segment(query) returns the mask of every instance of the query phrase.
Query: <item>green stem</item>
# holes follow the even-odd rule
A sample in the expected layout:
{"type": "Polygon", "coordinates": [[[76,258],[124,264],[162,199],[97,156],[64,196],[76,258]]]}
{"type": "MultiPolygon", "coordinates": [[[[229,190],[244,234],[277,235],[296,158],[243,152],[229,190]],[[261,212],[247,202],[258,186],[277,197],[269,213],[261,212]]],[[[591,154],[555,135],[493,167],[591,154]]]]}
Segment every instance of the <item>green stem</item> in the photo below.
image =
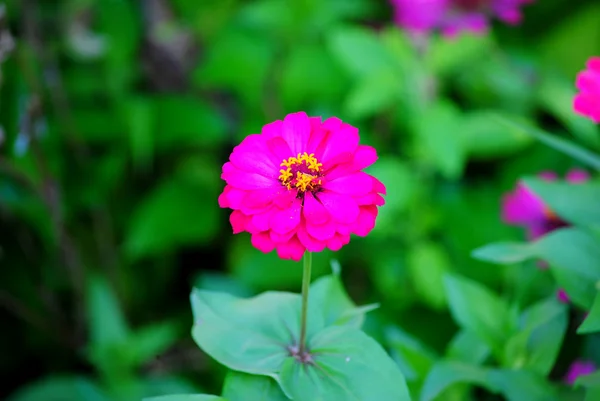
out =
{"type": "Polygon", "coordinates": [[[306,345],[306,328],[308,300],[309,288],[310,284],[312,261],[312,253],[307,251],[304,256],[303,270],[302,293],[301,321],[300,341],[299,346],[299,352],[300,358],[304,356],[306,345]]]}

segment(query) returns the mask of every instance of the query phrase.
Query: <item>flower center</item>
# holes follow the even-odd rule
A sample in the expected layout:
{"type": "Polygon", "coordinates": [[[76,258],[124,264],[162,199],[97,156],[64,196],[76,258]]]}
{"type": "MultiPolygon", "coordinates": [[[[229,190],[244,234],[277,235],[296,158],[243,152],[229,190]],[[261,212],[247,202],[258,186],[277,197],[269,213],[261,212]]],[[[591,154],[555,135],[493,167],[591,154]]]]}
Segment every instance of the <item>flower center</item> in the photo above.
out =
{"type": "Polygon", "coordinates": [[[299,153],[296,157],[291,157],[282,161],[279,179],[283,185],[289,189],[296,188],[299,192],[314,191],[318,189],[322,183],[322,164],[318,162],[314,155],[305,152],[302,154],[299,153]]]}

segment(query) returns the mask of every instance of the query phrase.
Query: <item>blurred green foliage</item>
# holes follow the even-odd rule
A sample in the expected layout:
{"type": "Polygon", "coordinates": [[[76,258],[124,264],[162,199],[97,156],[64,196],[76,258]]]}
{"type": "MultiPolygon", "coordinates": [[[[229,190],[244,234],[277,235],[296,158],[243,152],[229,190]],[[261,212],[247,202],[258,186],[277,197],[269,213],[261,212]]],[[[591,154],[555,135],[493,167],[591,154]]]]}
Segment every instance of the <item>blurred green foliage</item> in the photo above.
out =
{"type": "MultiPolygon", "coordinates": [[[[487,248],[480,259],[520,261],[535,257],[558,258],[552,274],[563,269],[571,280],[574,306],[569,308],[550,301],[557,286],[548,272],[537,269],[533,260],[514,267],[495,266],[471,257],[472,251],[494,241],[523,241],[522,231],[504,225],[500,218],[501,197],[523,176],[551,169],[561,174],[579,162],[538,142],[539,136],[501,124],[494,116],[547,129],[592,150],[600,150],[599,127],[572,113],[573,80],[589,56],[600,53],[600,8],[595,0],[541,0],[526,8],[525,23],[518,27],[497,26],[488,37],[433,38],[418,52],[406,34],[392,25],[392,9],[386,2],[363,0],[296,1],[274,0],[14,0],[6,1],[0,32],[0,283],[0,370],[4,379],[0,397],[12,401],[133,400],[172,393],[221,392],[232,401],[242,400],[234,384],[250,380],[229,372],[198,350],[189,336],[192,322],[188,293],[193,286],[247,296],[269,289],[299,291],[301,266],[252,249],[248,235],[232,236],[226,211],[218,209],[220,167],[240,139],[290,112],[305,110],[311,115],[336,116],[360,128],[362,142],[377,147],[381,159],[369,170],[388,186],[387,202],[370,237],[356,238],[340,252],[315,255],[313,271],[318,277],[329,273],[332,257],[341,263],[344,284],[356,304],[379,302],[381,307],[367,315],[366,330],[389,350],[404,372],[415,400],[493,400],[496,392],[511,400],[582,400],[580,392],[559,384],[569,363],[580,356],[600,362],[600,337],[576,335],[584,307],[599,309],[597,290],[571,272],[587,277],[589,264],[577,262],[584,252],[599,252],[592,245],[569,255],[556,251],[566,235],[597,235],[576,230],[559,233],[530,248],[504,244],[505,249],[487,248]]],[[[589,203],[564,209],[575,222],[599,217],[589,203]]],[[[565,196],[551,206],[559,211],[565,196]]],[[[591,192],[577,198],[599,199],[591,192]]],[[[585,322],[597,328],[598,319],[585,322]]]]}

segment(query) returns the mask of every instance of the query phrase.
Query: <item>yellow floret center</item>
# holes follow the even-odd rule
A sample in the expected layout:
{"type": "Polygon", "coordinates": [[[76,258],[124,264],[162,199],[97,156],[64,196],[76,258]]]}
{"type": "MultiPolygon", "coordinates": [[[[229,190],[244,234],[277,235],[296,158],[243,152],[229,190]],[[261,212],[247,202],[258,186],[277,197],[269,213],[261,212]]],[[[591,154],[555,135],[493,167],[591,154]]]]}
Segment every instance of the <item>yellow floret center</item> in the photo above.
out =
{"type": "Polygon", "coordinates": [[[290,189],[294,188],[301,192],[310,191],[315,191],[322,183],[322,163],[319,163],[314,154],[305,152],[299,154],[295,157],[291,157],[282,161],[279,179],[286,188],[290,189]]]}

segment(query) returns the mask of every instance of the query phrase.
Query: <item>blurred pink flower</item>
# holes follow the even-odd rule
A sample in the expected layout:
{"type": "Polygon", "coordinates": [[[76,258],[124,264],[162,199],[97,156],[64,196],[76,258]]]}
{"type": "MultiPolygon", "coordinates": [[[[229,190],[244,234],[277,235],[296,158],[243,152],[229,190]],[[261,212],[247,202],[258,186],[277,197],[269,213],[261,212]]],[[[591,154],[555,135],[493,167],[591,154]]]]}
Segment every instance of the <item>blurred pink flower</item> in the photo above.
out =
{"type": "MultiPolygon", "coordinates": [[[[569,225],[558,216],[544,204],[542,200],[523,183],[519,182],[515,190],[505,195],[502,202],[502,218],[505,223],[513,225],[524,226],[527,230],[527,235],[529,240],[534,240],[554,230],[569,225]]],[[[588,173],[582,170],[575,169],[568,172],[566,176],[566,180],[571,183],[579,183],[587,181],[589,177],[588,173]]],[[[549,172],[544,172],[538,175],[544,180],[553,181],[557,179],[556,174],[549,172]]]]}
{"type": "Polygon", "coordinates": [[[445,36],[453,36],[464,30],[481,34],[487,31],[490,18],[494,16],[503,22],[513,25],[520,23],[522,17],[520,7],[534,0],[391,0],[395,14],[395,22],[403,28],[415,33],[425,33],[439,28],[445,36]]]}
{"type": "Polygon", "coordinates": [[[587,117],[596,123],[600,123],[600,57],[591,57],[587,63],[587,69],[577,75],[576,86],[580,93],[577,94],[574,99],[574,109],[576,113],[587,117]]]}
{"type": "Polygon", "coordinates": [[[562,303],[569,304],[570,302],[570,298],[564,289],[563,290],[562,288],[558,290],[556,294],[558,301],[562,303]]]}
{"type": "Polygon", "coordinates": [[[568,370],[564,380],[568,385],[573,385],[580,376],[584,376],[595,372],[596,368],[595,364],[590,361],[584,361],[580,360],[572,363],[568,370]]]}
{"type": "Polygon", "coordinates": [[[222,178],[227,182],[224,191],[219,198],[220,207],[233,209],[230,219],[234,233],[250,232],[252,245],[266,253],[276,250],[281,259],[300,260],[305,251],[318,252],[327,248],[336,251],[350,241],[350,234],[365,236],[374,228],[379,206],[384,205],[385,186],[377,179],[361,171],[375,162],[377,158],[376,150],[370,146],[360,145],[358,129],[335,118],[329,118],[323,122],[320,117],[309,117],[303,112],[298,112],[264,126],[261,133],[248,136],[236,147],[223,167],[222,178]]]}

